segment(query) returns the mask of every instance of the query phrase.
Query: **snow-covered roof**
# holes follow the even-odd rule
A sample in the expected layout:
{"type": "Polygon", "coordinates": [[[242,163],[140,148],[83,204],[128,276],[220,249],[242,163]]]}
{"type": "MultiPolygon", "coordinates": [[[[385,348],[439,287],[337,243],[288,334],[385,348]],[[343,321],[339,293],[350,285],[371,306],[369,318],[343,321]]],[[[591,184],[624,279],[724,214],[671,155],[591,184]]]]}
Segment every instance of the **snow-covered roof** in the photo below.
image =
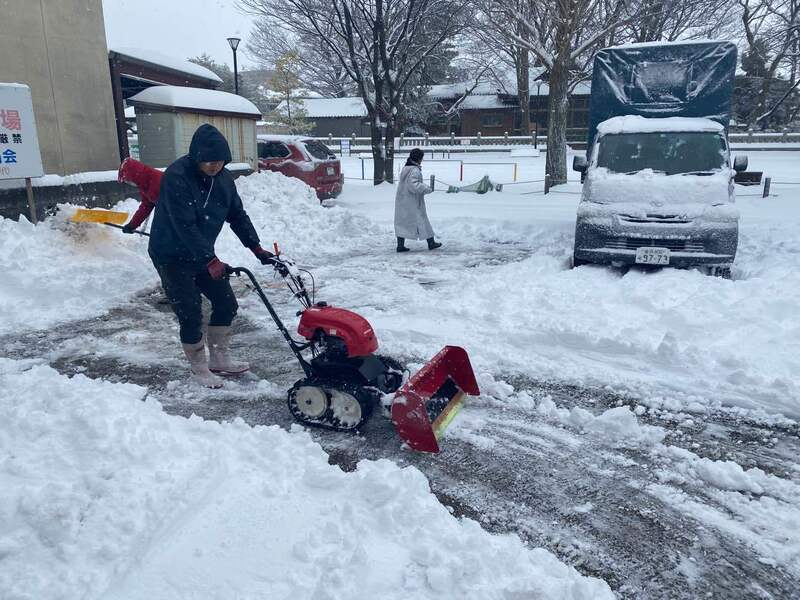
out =
{"type": "Polygon", "coordinates": [[[261,119],[261,112],[252,102],[240,96],[223,91],[176,86],[154,86],[138,93],[127,100],[134,105],[144,104],[183,109],[250,115],[261,119]]]}
{"type": "MultiPolygon", "coordinates": [[[[343,98],[302,98],[296,100],[306,112],[306,116],[311,119],[316,118],[347,117],[367,117],[367,111],[363,101],[360,97],[347,97],[343,98]]],[[[280,103],[276,109],[279,113],[285,111],[286,101],[280,103]]]]}
{"type": "Polygon", "coordinates": [[[186,60],[178,58],[155,51],[128,47],[115,47],[108,50],[138,62],[146,63],[151,65],[168,69],[193,76],[212,81],[216,83],[222,83],[221,79],[209,69],[186,60]]]}
{"type": "Polygon", "coordinates": [[[470,95],[465,98],[460,105],[460,108],[466,110],[493,109],[511,109],[516,108],[512,105],[501,101],[497,94],[491,95],[470,95]]]}
{"type": "Polygon", "coordinates": [[[715,132],[723,131],[723,126],[719,123],[710,119],[704,118],[671,117],[665,118],[646,118],[636,115],[612,117],[599,124],[597,129],[599,135],[630,133],[667,132],[671,131],[688,132],[696,131],[715,132]]]}
{"type": "MultiPolygon", "coordinates": [[[[448,84],[439,84],[431,86],[426,95],[431,98],[447,98],[458,97],[462,95],[473,87],[474,81],[463,82],[448,84]]],[[[499,87],[495,82],[487,81],[482,81],[473,89],[470,95],[494,95],[498,93],[499,87]]]]}

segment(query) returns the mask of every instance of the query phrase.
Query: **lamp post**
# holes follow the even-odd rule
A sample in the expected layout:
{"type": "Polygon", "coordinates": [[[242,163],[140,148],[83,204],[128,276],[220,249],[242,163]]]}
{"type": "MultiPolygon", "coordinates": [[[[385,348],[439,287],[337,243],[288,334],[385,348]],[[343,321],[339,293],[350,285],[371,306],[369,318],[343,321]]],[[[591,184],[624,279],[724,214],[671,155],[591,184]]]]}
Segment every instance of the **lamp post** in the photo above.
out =
{"type": "Polygon", "coordinates": [[[537,90],[536,111],[536,122],[534,144],[534,148],[538,148],[538,118],[540,110],[540,90],[542,83],[540,79],[536,81],[537,90]]]}
{"type": "Polygon", "coordinates": [[[240,42],[240,38],[233,37],[229,37],[227,40],[233,52],[234,79],[234,86],[235,94],[239,94],[238,78],[237,55],[237,49],[240,42]]]}

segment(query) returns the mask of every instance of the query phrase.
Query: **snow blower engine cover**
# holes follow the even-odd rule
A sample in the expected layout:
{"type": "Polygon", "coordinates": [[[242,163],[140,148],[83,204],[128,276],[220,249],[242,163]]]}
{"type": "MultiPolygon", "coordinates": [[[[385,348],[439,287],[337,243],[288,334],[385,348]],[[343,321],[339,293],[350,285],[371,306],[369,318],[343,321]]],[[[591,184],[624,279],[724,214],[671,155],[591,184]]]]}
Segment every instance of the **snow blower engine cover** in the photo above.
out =
{"type": "Polygon", "coordinates": [[[377,339],[371,326],[367,320],[355,313],[345,309],[327,306],[314,306],[303,311],[298,326],[298,334],[311,341],[319,330],[329,336],[341,338],[345,345],[348,357],[355,357],[366,356],[376,351],[378,347],[377,339]]]}

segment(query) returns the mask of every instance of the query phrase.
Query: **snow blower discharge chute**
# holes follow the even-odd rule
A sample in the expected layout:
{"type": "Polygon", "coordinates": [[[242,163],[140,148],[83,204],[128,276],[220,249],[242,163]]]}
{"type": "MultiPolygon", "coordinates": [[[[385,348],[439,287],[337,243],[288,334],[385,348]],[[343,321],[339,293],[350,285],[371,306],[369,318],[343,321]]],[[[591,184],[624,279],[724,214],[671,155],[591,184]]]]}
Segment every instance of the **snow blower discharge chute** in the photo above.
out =
{"type": "Polygon", "coordinates": [[[276,244],[275,269],[301,304],[298,332],[304,339],[301,343],[293,338],[275,311],[252,272],[242,267],[231,268],[230,274],[247,277],[296,357],[305,374],[288,392],[288,407],[294,418],[304,424],[342,431],[356,431],[369,417],[376,406],[381,406],[390,412],[392,421],[400,438],[414,450],[439,453],[438,441],[462,405],[466,395],[478,395],[479,391],[467,353],[460,347],[446,346],[418,372],[404,383],[402,378],[406,370],[396,360],[376,353],[378,344],[374,331],[366,319],[351,311],[315,301],[313,285],[310,295],[300,274],[304,271],[280,255],[276,244]],[[303,355],[307,350],[310,354],[310,360],[303,355]]]}

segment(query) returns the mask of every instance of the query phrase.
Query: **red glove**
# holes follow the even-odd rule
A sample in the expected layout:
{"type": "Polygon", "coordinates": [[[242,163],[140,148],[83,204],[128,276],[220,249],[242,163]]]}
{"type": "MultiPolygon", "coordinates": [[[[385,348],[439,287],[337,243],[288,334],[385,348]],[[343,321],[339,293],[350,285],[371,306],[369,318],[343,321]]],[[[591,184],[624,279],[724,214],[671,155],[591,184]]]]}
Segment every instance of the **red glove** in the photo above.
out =
{"type": "Polygon", "coordinates": [[[207,265],[208,272],[212,279],[217,280],[224,278],[228,273],[230,266],[225,263],[221,261],[215,256],[207,265]]]}
{"type": "Polygon", "coordinates": [[[264,249],[259,245],[251,249],[256,258],[260,261],[262,265],[271,265],[275,264],[275,255],[271,252],[264,249]]]}

